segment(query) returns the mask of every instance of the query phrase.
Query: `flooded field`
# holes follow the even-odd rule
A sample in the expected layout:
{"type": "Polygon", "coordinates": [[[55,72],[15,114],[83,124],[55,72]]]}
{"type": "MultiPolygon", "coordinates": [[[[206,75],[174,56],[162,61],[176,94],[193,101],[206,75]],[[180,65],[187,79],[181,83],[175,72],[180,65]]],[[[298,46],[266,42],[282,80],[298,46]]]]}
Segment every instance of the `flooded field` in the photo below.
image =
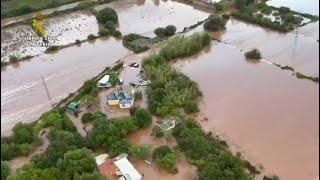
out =
{"type": "Polygon", "coordinates": [[[288,7],[293,10],[299,12],[303,13],[307,13],[315,15],[319,15],[319,0],[271,0],[267,1],[267,4],[272,6],[279,7],[283,6],[288,7]]]}
{"type": "MultiPolygon", "coordinates": [[[[45,78],[52,99],[56,102],[79,88],[82,83],[98,73],[122,57],[129,58],[131,52],[124,48],[121,41],[110,38],[85,43],[80,46],[75,46],[61,50],[54,54],[40,54],[30,61],[7,67],[1,71],[1,95],[2,99],[1,106],[1,115],[2,135],[10,130],[14,123],[21,121],[29,122],[36,119],[43,112],[50,108],[47,96],[41,80],[41,73],[45,78]]],[[[169,1],[165,2],[161,0],[158,7],[156,1],[149,0],[142,3],[138,1],[128,1],[127,6],[122,5],[125,1],[117,1],[117,3],[105,4],[114,6],[119,15],[120,26],[119,30],[125,34],[131,32],[153,34],[153,30],[158,27],[174,24],[181,30],[185,26],[189,26],[208,17],[207,13],[196,10],[192,7],[180,3],[169,1]],[[187,19],[186,16],[191,13],[194,14],[194,19],[187,19]],[[150,18],[140,18],[142,12],[150,18]]],[[[94,17],[89,13],[72,13],[52,18],[52,22],[48,24],[52,29],[58,29],[53,33],[62,32],[59,26],[65,27],[65,32],[61,34],[61,38],[67,43],[79,39],[86,38],[89,33],[96,33],[98,30],[98,25],[94,17]],[[68,30],[68,23],[73,29],[68,30]]],[[[12,27],[11,31],[16,32],[18,28],[12,27]]],[[[14,52],[24,51],[18,48],[14,52]]],[[[1,47],[3,52],[5,47],[1,47]]],[[[1,57],[2,60],[6,57],[1,57]]]]}
{"type": "Polygon", "coordinates": [[[30,61],[25,61],[15,65],[5,67],[1,72],[1,132],[2,136],[9,132],[14,124],[21,121],[28,122],[35,120],[44,112],[50,108],[50,104],[41,79],[41,74],[43,75],[51,97],[55,103],[72,92],[76,91],[84,81],[91,78],[103,70],[106,66],[112,66],[114,62],[123,57],[131,53],[122,46],[122,42],[113,38],[107,39],[100,39],[91,43],[89,42],[76,46],[61,50],[57,53],[44,55],[34,58],[30,61]]]}
{"type": "Polygon", "coordinates": [[[318,152],[319,138],[318,140],[319,126],[319,100],[319,85],[309,81],[297,79],[288,71],[281,71],[276,67],[265,62],[255,63],[247,62],[244,58],[242,53],[237,48],[221,43],[212,43],[211,49],[198,56],[193,57],[188,60],[178,61],[175,66],[188,76],[199,84],[204,96],[201,105],[201,113],[198,119],[208,118],[208,121],[201,122],[202,127],[206,130],[215,132],[229,143],[234,152],[240,152],[251,161],[257,164],[262,164],[266,173],[274,173],[280,176],[280,179],[301,180],[313,180],[318,177],[319,157],[318,152]]]}
{"type": "Polygon", "coordinates": [[[155,36],[153,32],[156,28],[160,27],[164,27],[168,25],[174,25],[177,27],[177,31],[182,31],[184,27],[188,27],[189,26],[205,19],[208,17],[209,13],[203,12],[196,9],[190,6],[178,2],[167,0],[169,1],[153,0],[128,0],[126,1],[117,1],[103,5],[99,6],[95,9],[100,10],[106,7],[110,7],[116,10],[118,14],[119,20],[119,29],[123,34],[136,33],[141,34],[147,36],[155,36]]]}
{"type": "MultiPolygon", "coordinates": [[[[58,38],[53,44],[57,46],[71,44],[69,43],[74,43],[77,39],[82,40],[86,39],[89,34],[97,35],[99,28],[95,16],[89,11],[83,11],[79,12],[70,13],[55,17],[46,19],[43,24],[45,31],[46,29],[47,36],[58,38]]],[[[1,28],[1,61],[7,61],[9,56],[12,55],[19,57],[30,55],[38,55],[44,53],[46,47],[36,46],[30,46],[24,38],[25,37],[36,36],[30,25],[18,25],[16,26],[10,26],[6,28],[1,28]]]]}

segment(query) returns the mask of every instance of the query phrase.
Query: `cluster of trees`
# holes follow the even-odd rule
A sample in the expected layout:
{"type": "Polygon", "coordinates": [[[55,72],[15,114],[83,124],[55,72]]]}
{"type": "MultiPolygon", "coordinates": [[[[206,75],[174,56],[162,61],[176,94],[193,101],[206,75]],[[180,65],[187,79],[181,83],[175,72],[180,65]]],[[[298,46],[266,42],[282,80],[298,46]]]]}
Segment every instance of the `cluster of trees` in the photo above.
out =
{"type": "Polygon", "coordinates": [[[235,18],[239,19],[244,20],[251,23],[260,25],[264,27],[265,27],[282,32],[289,32],[293,30],[294,28],[295,27],[291,24],[285,23],[280,24],[278,21],[273,21],[269,18],[265,18],[265,17],[254,14],[250,12],[240,11],[242,12],[233,12],[231,15],[235,18]]]}
{"type": "Polygon", "coordinates": [[[4,160],[10,160],[15,157],[20,156],[25,156],[30,154],[33,150],[39,143],[40,142],[37,136],[38,131],[36,131],[35,124],[36,126],[36,122],[32,123],[21,123],[21,122],[14,125],[13,130],[13,135],[10,137],[6,137],[2,138],[1,147],[1,159],[4,160]]]}
{"type": "Polygon", "coordinates": [[[9,176],[10,172],[10,168],[9,165],[7,161],[2,161],[1,159],[1,180],[7,180],[5,179],[9,176]]]}
{"type": "Polygon", "coordinates": [[[163,168],[167,170],[172,173],[178,173],[178,169],[175,167],[176,159],[177,161],[177,156],[171,148],[167,146],[160,146],[155,149],[154,148],[153,154],[153,158],[159,167],[163,168]]]}
{"type": "Polygon", "coordinates": [[[176,58],[189,56],[200,52],[202,48],[210,44],[211,37],[206,33],[196,33],[189,37],[177,36],[168,40],[165,46],[163,46],[158,54],[153,54],[143,59],[142,65],[148,78],[152,81],[147,90],[148,99],[150,112],[157,115],[163,116],[171,114],[178,107],[184,108],[186,112],[198,112],[197,102],[197,98],[202,95],[196,83],[184,75],[170,68],[166,63],[176,58]]]}
{"type": "Polygon", "coordinates": [[[27,179],[38,180],[48,179],[53,180],[66,179],[83,180],[87,180],[91,179],[102,180],[106,178],[97,172],[96,167],[95,161],[93,155],[91,151],[85,148],[80,149],[72,150],[66,152],[61,158],[57,161],[56,166],[44,168],[39,167],[33,163],[26,164],[21,168],[14,174],[8,176],[7,180],[23,180],[27,179]]]}
{"type": "Polygon", "coordinates": [[[150,112],[146,109],[137,108],[134,113],[133,117],[125,117],[119,118],[115,120],[108,120],[105,114],[101,113],[96,114],[95,117],[92,130],[89,132],[87,144],[90,149],[95,149],[103,147],[112,155],[117,155],[121,153],[133,153],[132,155],[136,157],[141,157],[142,155],[138,155],[135,153],[145,152],[145,149],[143,148],[140,149],[136,147],[132,147],[132,145],[126,141],[126,137],[128,133],[132,132],[139,128],[145,127],[150,125],[152,121],[150,112]]]}
{"type": "Polygon", "coordinates": [[[253,49],[247,52],[245,52],[245,57],[248,59],[253,59],[257,60],[261,59],[261,54],[259,50],[257,49],[253,49]]]}
{"type": "Polygon", "coordinates": [[[240,180],[239,179],[243,180],[250,179],[249,175],[246,173],[245,168],[244,162],[239,158],[232,155],[232,153],[227,150],[227,147],[218,140],[206,134],[196,122],[192,119],[187,119],[184,123],[174,129],[173,135],[175,136],[178,142],[180,149],[185,152],[186,155],[189,162],[197,166],[199,179],[205,180],[214,177],[217,179],[240,180]]]}
{"type": "Polygon", "coordinates": [[[204,29],[207,30],[212,31],[216,31],[220,30],[225,29],[226,21],[227,23],[226,19],[219,15],[213,14],[211,15],[210,15],[208,19],[204,24],[204,29]]]}
{"type": "Polygon", "coordinates": [[[173,25],[169,25],[164,28],[161,27],[154,30],[154,33],[157,37],[162,38],[168,37],[174,35],[176,31],[176,27],[173,25]]]}

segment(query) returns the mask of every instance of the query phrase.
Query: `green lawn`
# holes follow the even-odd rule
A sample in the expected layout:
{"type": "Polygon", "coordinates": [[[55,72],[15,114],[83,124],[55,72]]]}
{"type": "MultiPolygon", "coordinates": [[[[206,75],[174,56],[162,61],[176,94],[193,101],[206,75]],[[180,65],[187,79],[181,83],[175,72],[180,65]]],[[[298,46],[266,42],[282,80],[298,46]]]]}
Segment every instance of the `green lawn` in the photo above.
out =
{"type": "Polygon", "coordinates": [[[41,10],[49,8],[51,8],[70,3],[78,1],[82,1],[80,0],[1,0],[1,19],[9,17],[12,17],[21,15],[41,10]]]}

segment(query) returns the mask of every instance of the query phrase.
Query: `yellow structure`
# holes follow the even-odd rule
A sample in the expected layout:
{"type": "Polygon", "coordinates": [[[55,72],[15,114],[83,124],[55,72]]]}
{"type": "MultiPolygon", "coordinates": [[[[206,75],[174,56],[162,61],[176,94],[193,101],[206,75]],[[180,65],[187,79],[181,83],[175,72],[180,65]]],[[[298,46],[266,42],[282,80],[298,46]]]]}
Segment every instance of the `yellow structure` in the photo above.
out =
{"type": "Polygon", "coordinates": [[[37,32],[38,30],[41,36],[45,36],[46,32],[43,27],[41,23],[39,23],[35,18],[34,20],[33,18],[32,23],[35,28],[37,32]]]}

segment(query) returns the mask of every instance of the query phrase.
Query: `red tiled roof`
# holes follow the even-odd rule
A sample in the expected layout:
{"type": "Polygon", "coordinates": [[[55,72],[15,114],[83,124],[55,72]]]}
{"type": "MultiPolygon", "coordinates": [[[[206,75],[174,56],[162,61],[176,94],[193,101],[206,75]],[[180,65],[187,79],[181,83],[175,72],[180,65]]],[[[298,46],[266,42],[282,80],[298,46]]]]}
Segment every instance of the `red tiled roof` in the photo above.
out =
{"type": "Polygon", "coordinates": [[[116,165],[115,167],[113,160],[111,159],[109,159],[97,167],[99,171],[102,175],[106,176],[110,179],[113,180],[118,179],[116,173],[115,175],[116,169],[116,165]]]}

